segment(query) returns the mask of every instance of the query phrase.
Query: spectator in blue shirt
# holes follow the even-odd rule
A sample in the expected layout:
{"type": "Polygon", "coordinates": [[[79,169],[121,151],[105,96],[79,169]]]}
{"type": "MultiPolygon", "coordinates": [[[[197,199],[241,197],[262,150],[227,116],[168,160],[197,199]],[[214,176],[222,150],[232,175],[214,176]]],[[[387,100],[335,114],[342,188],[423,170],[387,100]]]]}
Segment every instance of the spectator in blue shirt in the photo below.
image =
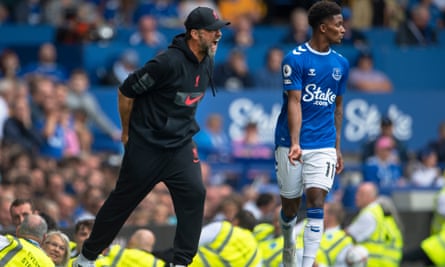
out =
{"type": "Polygon", "coordinates": [[[380,189],[387,188],[403,184],[402,173],[402,166],[394,153],[394,140],[387,136],[383,136],[378,139],[375,144],[375,150],[374,155],[368,158],[364,164],[363,169],[363,180],[366,182],[372,182],[376,184],[380,189]]]}
{"type": "Polygon", "coordinates": [[[38,54],[38,61],[24,66],[20,73],[22,77],[35,76],[43,76],[51,78],[54,82],[62,82],[67,80],[67,73],[64,67],[60,66],[57,62],[57,54],[56,47],[51,43],[45,43],[40,46],[38,54]]]}

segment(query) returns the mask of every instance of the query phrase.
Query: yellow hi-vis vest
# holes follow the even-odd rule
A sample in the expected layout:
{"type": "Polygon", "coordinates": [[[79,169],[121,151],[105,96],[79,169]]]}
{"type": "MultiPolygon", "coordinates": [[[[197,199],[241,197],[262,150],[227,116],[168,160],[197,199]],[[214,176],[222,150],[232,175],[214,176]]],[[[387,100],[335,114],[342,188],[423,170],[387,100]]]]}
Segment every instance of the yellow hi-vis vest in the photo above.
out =
{"type": "Polygon", "coordinates": [[[400,265],[403,252],[403,245],[404,245],[402,233],[400,231],[393,217],[389,215],[384,217],[384,227],[385,231],[383,236],[385,247],[384,251],[382,253],[382,261],[384,261],[385,266],[392,267],[399,267],[400,265]]]}
{"type": "Polygon", "coordinates": [[[352,246],[353,242],[352,238],[345,233],[343,229],[339,229],[329,233],[324,233],[321,240],[319,248],[316,255],[316,260],[317,264],[324,266],[335,266],[338,255],[344,250],[352,246]]]}
{"type": "Polygon", "coordinates": [[[253,230],[253,234],[258,243],[266,240],[273,239],[274,237],[275,228],[272,224],[268,223],[260,223],[255,226],[253,230]]]}
{"type": "Polygon", "coordinates": [[[225,221],[220,223],[222,223],[220,231],[212,242],[199,247],[198,252],[189,266],[194,267],[230,267],[234,266],[253,267],[259,266],[262,262],[262,258],[260,250],[258,248],[258,244],[251,231],[235,226],[228,222],[225,221]]]}
{"type": "Polygon", "coordinates": [[[0,250],[0,266],[5,267],[54,267],[54,263],[52,261],[41,248],[35,245],[24,239],[11,236],[7,234],[7,239],[11,242],[6,246],[0,250]]]}
{"type": "Polygon", "coordinates": [[[70,258],[72,258],[77,257],[79,253],[78,254],[77,247],[77,243],[73,241],[70,240],[69,244],[70,254],[70,258]]]}
{"type": "Polygon", "coordinates": [[[261,252],[263,259],[263,267],[278,267],[282,266],[282,252],[284,239],[282,235],[273,239],[266,240],[259,243],[259,248],[261,252]]]}
{"type": "Polygon", "coordinates": [[[122,247],[119,245],[113,245],[110,249],[108,253],[102,257],[98,258],[95,262],[95,267],[134,267],[138,266],[151,267],[164,267],[166,263],[162,260],[157,258],[150,253],[142,250],[136,249],[130,249],[122,247]]]}
{"type": "Polygon", "coordinates": [[[421,242],[421,247],[425,253],[434,264],[436,266],[445,266],[445,229],[440,232],[440,233],[433,235],[432,235],[421,242]]]}
{"type": "Polygon", "coordinates": [[[439,196],[445,194],[445,187],[444,185],[435,198],[435,202],[434,209],[435,211],[432,219],[430,233],[431,231],[431,235],[437,234],[441,232],[442,228],[445,224],[445,216],[442,215],[437,212],[438,204],[438,200],[439,196]]]}
{"type": "Polygon", "coordinates": [[[376,227],[374,231],[368,239],[364,241],[359,243],[367,249],[369,254],[368,259],[368,267],[387,267],[386,262],[381,259],[384,257],[385,250],[384,235],[385,231],[384,222],[384,214],[383,210],[379,204],[374,203],[361,210],[358,216],[366,212],[371,213],[374,218],[375,218],[376,222],[376,227]]]}

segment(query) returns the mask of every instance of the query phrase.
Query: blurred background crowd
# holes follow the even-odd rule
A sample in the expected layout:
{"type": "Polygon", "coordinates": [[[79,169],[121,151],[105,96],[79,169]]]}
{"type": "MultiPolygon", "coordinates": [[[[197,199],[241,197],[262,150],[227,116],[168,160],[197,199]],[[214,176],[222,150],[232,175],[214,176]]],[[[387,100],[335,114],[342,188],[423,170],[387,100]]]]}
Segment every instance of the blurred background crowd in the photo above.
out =
{"type": "MultiPolygon", "coordinates": [[[[15,229],[8,209],[16,198],[33,199],[36,210],[51,217],[59,228],[70,228],[83,216],[95,215],[116,181],[121,159],[120,126],[103,107],[106,103],[95,94],[95,90],[109,90],[112,94],[127,75],[168,45],[173,36],[183,31],[185,15],[196,6],[214,7],[222,18],[233,22],[225,31],[215,61],[215,83],[219,90],[233,93],[266,90],[281,95],[281,59],[289,49],[308,40],[311,34],[307,20],[307,10],[314,1],[268,0],[27,0],[0,0],[0,141],[0,230],[15,229]]],[[[348,91],[384,94],[412,86],[412,82],[402,83],[408,74],[397,74],[398,67],[404,64],[390,58],[383,63],[385,57],[394,53],[406,58],[405,49],[422,49],[412,52],[425,54],[418,63],[404,68],[419,72],[422,67],[431,75],[420,90],[445,90],[440,68],[419,64],[429,59],[443,62],[445,42],[445,0],[350,0],[341,2],[346,32],[343,43],[337,48],[349,59],[351,66],[348,91]]],[[[207,192],[205,220],[232,219],[238,211],[244,208],[250,209],[258,220],[270,220],[279,200],[274,178],[273,144],[261,141],[262,132],[255,121],[246,122],[238,138],[231,138],[225,129],[222,115],[207,114],[201,131],[195,138],[199,150],[207,192]],[[258,163],[268,167],[259,170],[251,169],[240,172],[225,163],[258,163]]],[[[344,179],[357,184],[363,181],[374,182],[384,194],[393,186],[416,188],[432,188],[438,192],[444,184],[445,148],[445,116],[438,114],[444,122],[437,126],[437,139],[425,141],[421,149],[415,149],[394,137],[392,118],[381,116],[379,134],[361,146],[360,152],[347,157],[356,167],[339,176],[329,199],[354,209],[353,200],[345,199],[344,179]]],[[[134,212],[126,224],[135,226],[175,224],[174,210],[166,187],[160,183],[134,212]]]]}

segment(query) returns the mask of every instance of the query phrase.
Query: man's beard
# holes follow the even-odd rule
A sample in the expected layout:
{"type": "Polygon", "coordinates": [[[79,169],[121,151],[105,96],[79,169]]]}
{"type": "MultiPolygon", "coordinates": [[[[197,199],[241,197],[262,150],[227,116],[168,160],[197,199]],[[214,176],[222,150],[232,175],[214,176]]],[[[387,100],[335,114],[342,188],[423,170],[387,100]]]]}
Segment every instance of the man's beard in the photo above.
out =
{"type": "Polygon", "coordinates": [[[217,50],[213,51],[212,51],[211,47],[208,47],[207,50],[207,55],[211,58],[213,59],[215,57],[216,51],[217,50]]]}

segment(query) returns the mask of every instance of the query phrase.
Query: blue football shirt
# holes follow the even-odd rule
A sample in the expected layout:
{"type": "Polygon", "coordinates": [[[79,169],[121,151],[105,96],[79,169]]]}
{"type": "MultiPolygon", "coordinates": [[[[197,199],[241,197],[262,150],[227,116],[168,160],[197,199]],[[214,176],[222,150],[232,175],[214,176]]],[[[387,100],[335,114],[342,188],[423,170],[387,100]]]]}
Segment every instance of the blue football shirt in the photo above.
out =
{"type": "Polygon", "coordinates": [[[308,149],[331,148],[335,147],[336,133],[334,115],[336,103],[335,98],[344,94],[349,71],[349,64],[346,58],[336,52],[332,49],[326,52],[317,52],[306,43],[297,47],[288,53],[284,58],[282,64],[283,92],[283,103],[281,111],[277,121],[275,132],[275,145],[280,146],[290,147],[290,138],[288,124],[288,96],[287,92],[291,90],[301,90],[302,125],[300,135],[300,145],[302,149],[308,149]]]}

